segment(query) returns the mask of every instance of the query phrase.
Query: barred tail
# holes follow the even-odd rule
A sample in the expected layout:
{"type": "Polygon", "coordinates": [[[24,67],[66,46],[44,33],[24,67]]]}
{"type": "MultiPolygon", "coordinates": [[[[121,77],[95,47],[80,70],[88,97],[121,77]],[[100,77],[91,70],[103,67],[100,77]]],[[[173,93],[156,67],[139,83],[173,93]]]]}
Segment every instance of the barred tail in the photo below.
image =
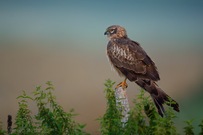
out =
{"type": "Polygon", "coordinates": [[[148,92],[149,92],[158,110],[158,113],[163,117],[165,111],[163,105],[165,103],[170,106],[176,111],[179,112],[179,104],[169,96],[160,88],[158,86],[154,81],[142,79],[137,79],[139,80],[135,81],[137,84],[148,92]]]}

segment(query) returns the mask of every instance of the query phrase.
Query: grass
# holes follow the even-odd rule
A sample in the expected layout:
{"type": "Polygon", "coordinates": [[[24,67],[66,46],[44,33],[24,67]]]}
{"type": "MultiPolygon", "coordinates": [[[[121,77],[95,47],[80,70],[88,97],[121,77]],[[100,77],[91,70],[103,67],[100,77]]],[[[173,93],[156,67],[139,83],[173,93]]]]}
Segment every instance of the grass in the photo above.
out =
{"type": "MultiPolygon", "coordinates": [[[[33,92],[31,96],[27,95],[25,91],[21,95],[17,97],[19,107],[18,111],[16,115],[15,122],[10,133],[2,128],[2,124],[0,121],[0,135],[4,135],[8,134],[13,135],[33,135],[37,134],[42,135],[85,135],[89,134],[85,130],[85,125],[79,123],[74,120],[75,114],[73,110],[66,112],[64,110],[57,102],[55,96],[53,95],[54,87],[51,82],[46,82],[46,88],[42,88],[41,86],[36,87],[35,91],[33,92]],[[29,102],[34,102],[38,109],[38,113],[33,116],[29,108],[29,102]]],[[[98,129],[102,135],[166,135],[177,135],[181,134],[190,135],[194,135],[193,131],[195,127],[193,127],[192,120],[186,120],[185,122],[184,133],[178,133],[176,128],[174,124],[174,119],[178,119],[175,113],[171,107],[166,108],[166,113],[164,117],[160,117],[156,110],[153,102],[149,96],[146,96],[144,89],[137,95],[132,104],[134,104],[129,113],[129,120],[125,123],[121,122],[122,116],[119,105],[116,105],[114,85],[115,83],[108,79],[105,83],[106,105],[106,111],[102,117],[98,118],[98,122],[100,123],[100,129],[98,129]]],[[[198,135],[203,135],[203,119],[199,125],[201,131],[198,135]]]]}

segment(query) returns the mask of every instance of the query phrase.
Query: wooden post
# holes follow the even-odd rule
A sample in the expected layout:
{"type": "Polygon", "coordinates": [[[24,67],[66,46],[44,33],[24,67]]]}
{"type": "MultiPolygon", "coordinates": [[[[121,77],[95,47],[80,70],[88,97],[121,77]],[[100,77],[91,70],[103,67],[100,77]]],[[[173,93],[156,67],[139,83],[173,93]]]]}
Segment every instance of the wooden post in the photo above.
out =
{"type": "Polygon", "coordinates": [[[12,130],[12,116],[10,115],[8,115],[7,124],[7,130],[8,134],[11,134],[12,130]]]}
{"type": "Polygon", "coordinates": [[[125,125],[128,120],[130,108],[129,109],[129,104],[126,92],[126,88],[124,89],[121,87],[119,87],[115,89],[116,104],[117,104],[119,110],[122,111],[122,117],[121,121],[123,124],[124,127],[125,125]]]}

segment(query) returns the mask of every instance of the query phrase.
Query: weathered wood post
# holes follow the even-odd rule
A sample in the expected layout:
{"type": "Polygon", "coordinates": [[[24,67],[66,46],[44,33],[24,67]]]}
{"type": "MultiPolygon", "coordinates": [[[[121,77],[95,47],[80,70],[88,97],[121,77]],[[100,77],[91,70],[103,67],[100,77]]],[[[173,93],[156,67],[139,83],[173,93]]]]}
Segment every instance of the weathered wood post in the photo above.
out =
{"type": "Polygon", "coordinates": [[[123,124],[124,127],[125,125],[128,120],[130,108],[129,107],[128,96],[127,98],[126,88],[124,89],[121,87],[119,87],[115,89],[115,91],[116,103],[119,110],[122,111],[122,113],[121,111],[122,117],[121,121],[123,124]]]}

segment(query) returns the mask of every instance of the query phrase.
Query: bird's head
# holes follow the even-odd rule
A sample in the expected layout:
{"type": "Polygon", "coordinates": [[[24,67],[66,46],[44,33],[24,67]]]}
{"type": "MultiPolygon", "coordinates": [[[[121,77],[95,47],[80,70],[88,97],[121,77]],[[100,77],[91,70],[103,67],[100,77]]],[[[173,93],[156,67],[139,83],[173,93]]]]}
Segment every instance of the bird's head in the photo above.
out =
{"type": "Polygon", "coordinates": [[[127,38],[127,34],[125,28],[122,27],[118,25],[113,25],[109,27],[108,27],[105,32],[104,35],[108,35],[106,36],[111,39],[122,38],[127,38]]]}

